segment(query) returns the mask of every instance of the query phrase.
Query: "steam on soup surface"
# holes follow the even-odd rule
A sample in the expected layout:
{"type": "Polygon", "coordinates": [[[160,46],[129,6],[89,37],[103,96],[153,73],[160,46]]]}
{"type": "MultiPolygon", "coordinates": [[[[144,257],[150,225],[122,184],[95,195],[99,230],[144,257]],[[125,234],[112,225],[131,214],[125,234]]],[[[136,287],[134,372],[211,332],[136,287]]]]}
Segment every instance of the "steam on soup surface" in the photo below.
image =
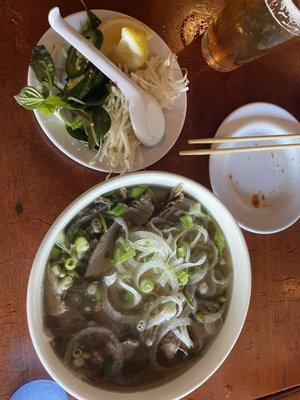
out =
{"type": "Polygon", "coordinates": [[[57,354],[74,373],[90,383],[122,390],[139,387],[144,388],[171,378],[191,364],[201,353],[221,327],[228,298],[232,272],[228,250],[221,230],[211,216],[196,202],[185,195],[179,186],[172,189],[145,185],[121,189],[98,198],[75,217],[58,236],[49,256],[44,279],[44,323],[52,345],[57,354]]]}

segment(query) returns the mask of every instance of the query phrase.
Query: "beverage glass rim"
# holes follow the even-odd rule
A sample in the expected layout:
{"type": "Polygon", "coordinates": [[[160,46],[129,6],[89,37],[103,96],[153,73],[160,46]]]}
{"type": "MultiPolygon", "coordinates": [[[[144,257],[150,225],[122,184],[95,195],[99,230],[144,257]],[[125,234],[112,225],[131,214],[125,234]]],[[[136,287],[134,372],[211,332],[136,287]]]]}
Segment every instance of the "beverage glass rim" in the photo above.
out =
{"type": "Polygon", "coordinates": [[[276,21],[280,26],[291,34],[296,36],[300,36],[300,10],[293,0],[264,0],[267,7],[272,15],[276,21]]]}

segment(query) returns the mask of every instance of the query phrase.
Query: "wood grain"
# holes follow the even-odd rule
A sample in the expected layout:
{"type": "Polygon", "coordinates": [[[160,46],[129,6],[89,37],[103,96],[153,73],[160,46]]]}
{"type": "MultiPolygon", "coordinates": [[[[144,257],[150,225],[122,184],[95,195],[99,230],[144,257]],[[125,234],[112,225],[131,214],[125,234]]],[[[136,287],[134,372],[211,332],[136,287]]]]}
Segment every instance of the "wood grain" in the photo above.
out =
{"type": "MultiPolygon", "coordinates": [[[[29,56],[33,46],[48,27],[47,12],[59,2],[52,0],[27,0],[23,2],[15,0],[2,0],[0,5],[2,20],[0,43],[1,83],[0,223],[1,230],[0,245],[0,322],[1,326],[0,345],[0,400],[6,400],[19,385],[33,379],[47,376],[32,347],[27,328],[25,304],[27,280],[35,253],[46,231],[64,208],[79,195],[105,178],[105,174],[86,169],[63,156],[45,137],[38,126],[32,113],[18,107],[12,97],[25,84],[29,56]]],[[[189,138],[193,138],[197,132],[203,132],[203,137],[212,136],[224,118],[237,107],[253,101],[268,101],[284,107],[299,119],[300,71],[299,42],[290,43],[269,55],[228,74],[217,73],[209,68],[202,59],[199,35],[225,3],[219,0],[153,0],[91,1],[89,7],[112,9],[127,13],[143,21],[158,32],[178,54],[181,65],[188,69],[190,82],[187,119],[180,139],[169,154],[151,168],[185,175],[209,187],[208,160],[204,158],[183,159],[177,155],[189,138]]],[[[222,399],[251,400],[300,385],[299,337],[300,299],[300,225],[298,223],[281,234],[262,236],[245,233],[251,256],[253,277],[252,299],[246,323],[237,344],[221,368],[200,389],[188,396],[186,400],[218,400],[222,399]]],[[[81,8],[77,1],[69,0],[59,4],[64,16],[81,8]]]]}

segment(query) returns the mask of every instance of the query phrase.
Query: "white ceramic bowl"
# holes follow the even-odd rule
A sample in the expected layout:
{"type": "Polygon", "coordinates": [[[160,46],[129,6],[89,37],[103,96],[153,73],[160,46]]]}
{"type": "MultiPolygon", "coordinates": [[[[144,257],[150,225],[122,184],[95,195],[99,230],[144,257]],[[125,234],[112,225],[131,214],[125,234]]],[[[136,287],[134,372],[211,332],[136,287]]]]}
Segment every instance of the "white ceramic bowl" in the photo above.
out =
{"type": "Polygon", "coordinates": [[[43,298],[42,285],[45,266],[51,248],[57,235],[76,214],[90,203],[98,196],[121,187],[128,187],[143,183],[171,187],[181,183],[186,193],[204,205],[220,225],[227,240],[232,258],[234,274],[232,294],[226,318],[223,326],[212,345],[201,359],[179,377],[165,384],[142,392],[143,400],[175,400],[183,397],[205,382],[218,368],[228,355],[235,343],[242,329],[247,313],[251,290],[251,273],[249,256],[246,244],[240,229],[232,216],[217,198],[208,190],[199,184],[182,176],[161,172],[141,172],[115,178],[94,187],[82,195],[76,200],[62,213],[51,227],[41,244],[36,256],[32,267],[28,286],[27,299],[27,312],[30,335],[36,351],[41,361],[48,372],[65,390],[80,400],[111,400],[112,396],[116,400],[137,400],[141,398],[141,392],[122,393],[114,392],[114,393],[95,387],[84,382],[72,374],[63,364],[53,351],[45,336],[43,329],[43,298]]]}
{"type": "MultiPolygon", "coordinates": [[[[94,150],[89,150],[88,147],[74,139],[68,135],[64,126],[56,117],[42,114],[38,110],[34,110],[35,117],[46,135],[61,151],[75,161],[89,168],[102,171],[118,173],[122,172],[122,167],[112,168],[107,160],[92,162],[96,154],[94,150]]],[[[165,123],[165,134],[162,140],[155,146],[147,146],[141,145],[140,149],[142,156],[142,160],[138,160],[133,170],[141,170],[153,164],[162,158],[173,147],[181,132],[185,120],[187,105],[187,95],[185,92],[180,94],[176,100],[168,109],[164,109],[165,123]]],[[[158,55],[165,59],[173,52],[167,45],[162,38],[148,27],[153,36],[149,43],[149,51],[150,55],[158,55]]],[[[64,39],[57,34],[51,27],[45,33],[37,44],[42,44],[51,52],[54,45],[57,51],[66,44],[64,39]]],[[[85,11],[81,11],[68,16],[64,19],[77,30],[81,30],[86,21],[86,15],[85,11]]],[[[104,21],[111,18],[128,17],[130,16],[110,10],[92,10],[100,19],[104,21]]],[[[180,78],[183,76],[178,62],[175,59],[172,65],[173,72],[175,77],[180,78]]],[[[36,86],[36,79],[31,68],[29,66],[28,75],[28,85],[36,86]]]]}
{"type": "MultiPolygon", "coordinates": [[[[252,232],[262,234],[272,234],[288,228],[300,218],[300,150],[292,147],[275,151],[263,151],[251,153],[228,154],[220,156],[211,154],[209,165],[210,179],[213,191],[235,217],[241,227],[252,232]],[[257,199],[257,205],[253,207],[252,198],[257,199]]],[[[286,135],[290,133],[300,133],[300,125],[296,118],[283,108],[269,103],[258,102],[245,105],[232,112],[223,122],[216,133],[216,137],[233,137],[278,135],[286,135]]],[[[262,145],[287,144],[296,144],[300,140],[288,138],[275,139],[258,143],[254,140],[250,142],[232,142],[216,146],[224,148],[262,145]]]]}

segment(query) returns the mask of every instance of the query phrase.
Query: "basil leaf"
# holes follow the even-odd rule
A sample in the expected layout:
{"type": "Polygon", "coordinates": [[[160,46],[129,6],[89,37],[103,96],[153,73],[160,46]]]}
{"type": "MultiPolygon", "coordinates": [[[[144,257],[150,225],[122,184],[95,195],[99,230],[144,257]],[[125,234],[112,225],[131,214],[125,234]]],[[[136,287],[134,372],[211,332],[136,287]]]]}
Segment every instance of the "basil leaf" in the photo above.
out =
{"type": "Polygon", "coordinates": [[[83,141],[87,142],[87,136],[84,130],[80,128],[74,129],[73,130],[70,126],[66,126],[66,129],[67,131],[70,135],[71,136],[77,140],[83,141]]]}
{"type": "MultiPolygon", "coordinates": [[[[88,68],[90,64],[88,60],[79,52],[72,46],[68,51],[67,57],[65,65],[65,70],[69,78],[75,78],[80,76],[84,74],[88,68]]],[[[101,31],[97,29],[89,29],[83,32],[82,31],[82,36],[88,40],[92,45],[99,49],[102,46],[103,36],[101,31]]]]}
{"type": "Polygon", "coordinates": [[[88,21],[88,23],[89,27],[94,29],[98,27],[101,23],[102,22],[93,12],[88,9],[84,1],[82,0],[81,0],[82,4],[83,4],[87,15],[88,21]]]}
{"type": "Polygon", "coordinates": [[[74,78],[81,76],[85,72],[88,67],[89,61],[80,54],[77,51],[74,47],[70,47],[69,51],[68,49],[67,57],[65,65],[65,70],[68,77],[73,79],[74,78]]]}
{"type": "Polygon", "coordinates": [[[108,89],[107,84],[109,80],[101,71],[97,71],[97,75],[92,88],[91,89],[85,97],[85,101],[89,103],[102,103],[108,95],[109,93],[108,89]]]}
{"type": "Polygon", "coordinates": [[[33,50],[30,61],[30,65],[34,71],[36,78],[42,83],[43,91],[44,96],[48,96],[53,86],[54,81],[55,69],[54,64],[52,58],[46,48],[42,45],[36,45],[33,50]]]}
{"type": "Polygon", "coordinates": [[[14,96],[14,97],[18,104],[29,110],[32,110],[38,108],[44,103],[45,99],[43,95],[38,90],[31,86],[27,86],[23,88],[22,88],[19,94],[14,96]]]}
{"type": "Polygon", "coordinates": [[[100,143],[102,143],[105,135],[109,130],[111,126],[111,120],[110,116],[106,110],[103,107],[99,106],[92,111],[92,117],[94,125],[94,128],[100,143]]]}
{"type": "Polygon", "coordinates": [[[63,92],[65,97],[75,97],[80,100],[82,100],[89,92],[93,87],[97,74],[97,70],[94,66],[90,66],[86,72],[82,75],[78,77],[73,79],[69,79],[69,80],[65,86],[64,90],[63,92]]]}
{"type": "Polygon", "coordinates": [[[39,111],[43,113],[43,114],[50,115],[54,113],[58,108],[70,108],[72,107],[61,98],[62,97],[56,96],[49,96],[44,100],[43,104],[39,107],[39,111]]]}

